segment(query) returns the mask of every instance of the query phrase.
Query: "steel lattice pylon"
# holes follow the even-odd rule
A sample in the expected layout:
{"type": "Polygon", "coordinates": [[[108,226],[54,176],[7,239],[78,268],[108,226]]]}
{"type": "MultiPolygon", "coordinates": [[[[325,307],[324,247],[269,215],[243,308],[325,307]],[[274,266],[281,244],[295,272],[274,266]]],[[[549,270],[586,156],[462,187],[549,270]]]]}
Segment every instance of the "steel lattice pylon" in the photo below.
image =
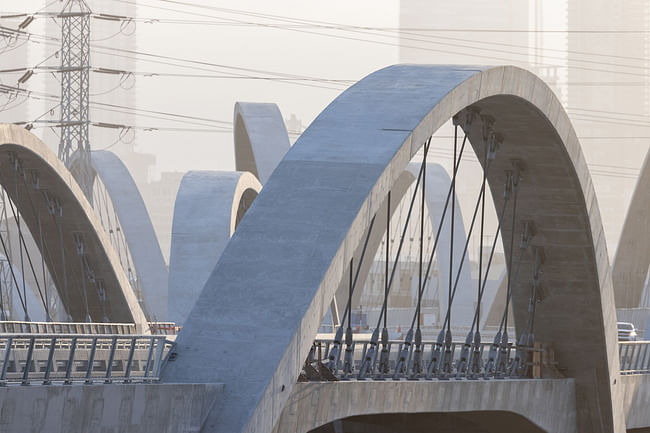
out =
{"type": "Polygon", "coordinates": [[[89,83],[90,61],[90,9],[84,0],[68,0],[60,15],[62,32],[61,61],[61,138],[59,147],[58,156],[69,168],[75,152],[79,152],[75,159],[79,165],[73,173],[87,198],[92,199],[92,179],[90,165],[89,120],[89,83]]]}

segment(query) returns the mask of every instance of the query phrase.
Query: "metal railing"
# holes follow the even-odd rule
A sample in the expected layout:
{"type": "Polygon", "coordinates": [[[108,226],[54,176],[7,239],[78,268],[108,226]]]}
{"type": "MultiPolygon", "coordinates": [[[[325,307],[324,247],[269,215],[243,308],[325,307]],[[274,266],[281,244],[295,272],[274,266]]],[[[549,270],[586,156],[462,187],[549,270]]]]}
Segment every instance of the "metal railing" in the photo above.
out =
{"type": "Polygon", "coordinates": [[[619,346],[620,368],[621,374],[650,374],[650,341],[633,341],[631,342],[618,342],[619,346]]]}
{"type": "Polygon", "coordinates": [[[170,355],[175,343],[167,340],[165,336],[147,335],[90,334],[5,334],[0,336],[0,385],[37,383],[50,384],[56,383],[69,384],[75,382],[91,383],[96,382],[110,383],[115,382],[146,382],[159,380],[162,369],[170,355]]]}
{"type": "MultiPolygon", "coordinates": [[[[0,321],[0,334],[13,333],[48,334],[114,334],[131,335],[136,334],[136,326],[132,323],[105,323],[71,322],[43,322],[21,321],[0,321]]],[[[177,335],[181,328],[173,322],[148,322],[149,328],[152,334],[159,335],[177,335]]]]}
{"type": "Polygon", "coordinates": [[[161,335],[177,335],[180,331],[182,327],[173,322],[149,322],[149,326],[152,334],[161,335]]]}
{"type": "Polygon", "coordinates": [[[435,341],[422,342],[422,350],[419,356],[415,356],[415,344],[405,346],[404,340],[390,340],[386,346],[388,356],[382,371],[380,359],[382,347],[381,343],[375,347],[374,362],[369,362],[369,350],[371,345],[369,341],[353,341],[351,348],[352,357],[351,368],[346,372],[344,359],[347,346],[345,342],[332,352],[335,345],[334,339],[315,339],[305,366],[311,373],[304,371],[302,380],[338,380],[359,378],[363,379],[410,378],[428,379],[435,378],[486,378],[495,377],[499,378],[540,377],[533,369],[539,367],[544,350],[540,348],[518,347],[512,343],[502,348],[501,355],[491,342],[481,343],[478,360],[474,361],[471,351],[463,350],[464,343],[455,342],[451,344],[450,351],[447,355],[448,367],[443,369],[445,348],[438,346],[438,354],[435,341]],[[420,368],[414,368],[419,361],[420,368]]]}
{"type": "Polygon", "coordinates": [[[53,334],[135,334],[136,330],[135,325],[131,323],[98,323],[76,322],[42,322],[20,321],[0,321],[0,333],[4,334],[8,333],[53,334]]]}

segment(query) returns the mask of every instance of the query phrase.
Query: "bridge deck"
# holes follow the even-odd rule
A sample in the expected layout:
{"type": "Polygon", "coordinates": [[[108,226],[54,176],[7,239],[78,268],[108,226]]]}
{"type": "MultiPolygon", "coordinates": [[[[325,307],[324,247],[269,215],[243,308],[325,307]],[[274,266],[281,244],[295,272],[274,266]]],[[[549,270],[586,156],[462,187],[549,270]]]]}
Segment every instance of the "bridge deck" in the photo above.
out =
{"type": "Polygon", "coordinates": [[[576,414],[575,385],[573,379],[506,380],[482,381],[455,380],[447,381],[360,381],[299,383],[294,388],[273,432],[289,432],[304,433],[334,421],[360,415],[384,414],[447,413],[481,411],[511,412],[521,416],[548,433],[576,433],[576,414]]]}

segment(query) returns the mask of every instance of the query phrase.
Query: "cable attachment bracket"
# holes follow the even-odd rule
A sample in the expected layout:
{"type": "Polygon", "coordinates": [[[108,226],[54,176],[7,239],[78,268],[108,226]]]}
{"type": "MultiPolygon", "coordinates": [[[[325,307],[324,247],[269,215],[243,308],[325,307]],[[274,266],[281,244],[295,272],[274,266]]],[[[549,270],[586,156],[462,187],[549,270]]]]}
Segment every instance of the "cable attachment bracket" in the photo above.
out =
{"type": "Polygon", "coordinates": [[[527,249],[531,241],[537,233],[536,226],[533,220],[529,220],[524,221],[524,225],[521,237],[520,246],[521,249],[527,249]]]}
{"type": "Polygon", "coordinates": [[[35,191],[36,190],[40,189],[40,176],[38,171],[36,170],[30,170],[32,187],[35,191]]]}
{"type": "Polygon", "coordinates": [[[75,242],[77,253],[80,257],[84,255],[84,248],[83,235],[79,232],[74,232],[73,234],[75,242]]]}
{"type": "Polygon", "coordinates": [[[470,130],[472,124],[475,120],[479,118],[480,112],[478,108],[473,107],[469,107],[462,110],[452,117],[452,122],[454,126],[459,126],[466,132],[470,130]]]}
{"type": "Polygon", "coordinates": [[[58,199],[58,198],[51,196],[45,189],[43,193],[47,203],[48,213],[51,215],[61,217],[62,215],[62,208],[58,199]]]}
{"type": "Polygon", "coordinates": [[[493,128],[495,123],[495,118],[490,115],[479,115],[481,121],[483,142],[485,143],[488,139],[489,135],[494,132],[493,128]]]}
{"type": "Polygon", "coordinates": [[[503,136],[491,130],[487,137],[487,160],[491,161],[495,160],[497,151],[501,146],[503,142],[503,136]]]}

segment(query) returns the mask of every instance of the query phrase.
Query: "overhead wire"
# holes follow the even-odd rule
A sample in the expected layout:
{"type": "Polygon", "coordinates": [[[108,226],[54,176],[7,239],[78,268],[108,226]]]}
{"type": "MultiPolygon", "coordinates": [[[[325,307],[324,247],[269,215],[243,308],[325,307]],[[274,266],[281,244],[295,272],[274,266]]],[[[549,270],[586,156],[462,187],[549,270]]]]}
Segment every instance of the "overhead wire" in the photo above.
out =
{"type": "MultiPolygon", "coordinates": [[[[283,22],[296,23],[311,23],[319,28],[327,30],[337,30],[382,37],[391,37],[370,32],[372,27],[349,26],[322,21],[310,20],[253,12],[202,5],[197,5],[187,2],[167,0],[161,0],[162,2],[183,5],[201,9],[265,18],[283,22]]],[[[392,44],[381,41],[353,38],[323,33],[312,32],[298,29],[279,26],[273,23],[256,23],[260,26],[320,35],[330,37],[357,40],[367,42],[385,44],[407,48],[454,54],[469,55],[505,61],[511,61],[511,59],[505,59],[497,57],[455,52],[451,52],[428,48],[401,44],[392,44]]],[[[485,50],[492,52],[498,52],[529,57],[529,53],[520,53],[490,48],[474,47],[450,43],[438,43],[434,41],[424,41],[401,37],[400,39],[434,43],[450,46],[454,46],[466,49],[485,50]]],[[[570,59],[588,63],[647,70],[646,66],[626,65],[578,59],[570,59]]],[[[177,9],[165,8],[138,3],[138,5],[188,14],[195,15],[196,13],[177,9]]],[[[230,20],[234,22],[240,22],[240,20],[231,18],[217,17],[213,15],[199,14],[202,16],[230,20]]],[[[621,71],[599,70],[593,70],[599,72],[624,73],[621,71]]],[[[562,65],[551,65],[533,62],[543,66],[565,67],[562,65]]],[[[136,3],[125,0],[112,0],[123,3],[134,4],[136,3]]],[[[564,60],[563,58],[542,55],[542,57],[564,60]]],[[[573,68],[586,69],[578,66],[573,68]]],[[[634,74],[641,76],[643,74],[634,74]]]]}

